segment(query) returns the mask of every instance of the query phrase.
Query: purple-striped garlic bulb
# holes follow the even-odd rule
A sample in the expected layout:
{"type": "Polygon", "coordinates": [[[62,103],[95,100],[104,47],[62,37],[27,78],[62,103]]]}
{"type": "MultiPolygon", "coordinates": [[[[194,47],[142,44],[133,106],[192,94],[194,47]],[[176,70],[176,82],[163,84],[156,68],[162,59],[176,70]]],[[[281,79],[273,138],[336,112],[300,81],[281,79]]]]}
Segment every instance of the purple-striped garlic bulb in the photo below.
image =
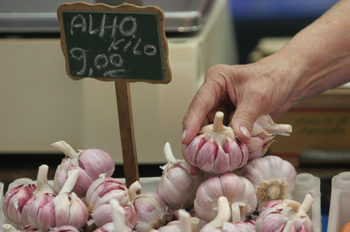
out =
{"type": "Polygon", "coordinates": [[[60,165],[58,165],[54,178],[54,187],[57,193],[60,191],[66,180],[68,171],[73,170],[79,170],[79,177],[75,186],[73,190],[77,195],[81,197],[85,196],[87,190],[91,184],[94,180],[98,179],[100,174],[104,174],[108,177],[112,176],[115,168],[115,164],[112,157],[104,151],[99,149],[93,149],[81,150],[75,151],[70,145],[63,141],[59,141],[52,144],[52,146],[63,152],[65,156],[60,165]]]}
{"type": "Polygon", "coordinates": [[[164,226],[159,228],[158,230],[152,229],[151,232],[198,232],[200,231],[199,222],[200,222],[198,218],[192,217],[191,218],[190,214],[183,209],[179,209],[178,212],[179,220],[172,221],[168,223],[168,224],[164,226]]]}
{"type": "Polygon", "coordinates": [[[204,175],[202,171],[195,175],[191,175],[191,168],[189,164],[183,160],[176,160],[172,152],[170,144],[166,143],[164,147],[164,152],[167,162],[167,164],[162,167],[163,171],[162,177],[158,185],[157,192],[162,198],[165,202],[168,207],[172,210],[176,210],[182,208],[186,208],[192,206],[194,201],[196,191],[198,187],[204,180],[204,175]]]}
{"type": "Polygon", "coordinates": [[[248,149],[245,144],[236,139],[232,128],[223,125],[224,114],[219,111],[215,114],[214,123],[201,128],[200,133],[191,142],[188,146],[184,146],[183,151],[183,155],[188,162],[204,171],[219,174],[230,172],[243,166],[247,163],[248,157],[248,149]]]}
{"type": "Polygon", "coordinates": [[[292,192],[294,188],[297,173],[293,165],[277,156],[265,156],[267,157],[259,158],[255,159],[247,164],[242,170],[242,176],[248,179],[252,183],[260,205],[262,205],[266,202],[274,200],[292,199],[292,192]]]}
{"type": "Polygon", "coordinates": [[[106,177],[102,174],[99,179],[95,180],[89,188],[86,195],[85,201],[88,207],[91,216],[94,223],[99,227],[107,223],[112,222],[113,218],[109,201],[115,198],[124,209],[126,222],[125,222],[128,227],[133,228],[136,224],[138,217],[138,213],[135,207],[134,203],[137,193],[141,188],[139,181],[134,182],[131,186],[127,189],[123,182],[111,177],[106,177]]]}
{"type": "Polygon", "coordinates": [[[62,225],[62,226],[54,228],[51,229],[50,232],[82,232],[79,229],[71,225],[62,225]]]}
{"type": "Polygon", "coordinates": [[[266,114],[258,117],[253,126],[251,134],[251,138],[250,143],[246,144],[249,152],[249,161],[258,158],[262,157],[267,151],[269,147],[274,141],[275,135],[289,136],[292,131],[292,126],[288,124],[276,124],[272,119],[270,115],[266,114]]]}
{"type": "Polygon", "coordinates": [[[197,215],[202,219],[209,222],[214,219],[217,213],[218,201],[219,197],[224,196],[227,198],[230,204],[237,202],[239,205],[242,221],[253,213],[257,206],[257,198],[255,194],[253,185],[249,182],[246,178],[238,176],[232,173],[226,173],[219,176],[211,177],[200,185],[196,193],[196,198],[194,204],[194,209],[197,215]]]}
{"type": "Polygon", "coordinates": [[[311,220],[307,214],[307,212],[311,207],[313,203],[313,199],[310,194],[306,194],[305,198],[302,204],[296,201],[287,199],[285,200],[279,200],[273,201],[266,203],[262,209],[260,210],[259,215],[256,221],[256,232],[280,232],[284,231],[289,232],[313,232],[313,225],[311,220]]]}
{"type": "Polygon", "coordinates": [[[135,206],[138,213],[138,219],[135,228],[138,232],[148,232],[153,229],[157,229],[162,226],[164,226],[167,218],[167,208],[165,203],[159,195],[155,193],[142,193],[137,195],[135,201],[135,206]]]}
{"type": "MultiPolygon", "coordinates": [[[[43,232],[43,230],[41,229],[36,229],[24,227],[23,230],[17,230],[13,225],[9,224],[3,224],[2,227],[4,232],[43,232]]],[[[63,225],[65,226],[55,227],[50,229],[49,232],[81,232],[80,230],[73,226],[69,225],[63,225]]]]}
{"type": "Polygon", "coordinates": [[[107,223],[100,227],[94,230],[93,232],[132,232],[132,229],[128,227],[125,223],[126,219],[125,218],[125,207],[121,206],[118,201],[119,200],[113,199],[112,198],[109,202],[108,207],[111,207],[110,211],[112,212],[112,218],[113,216],[112,222],[107,223]]]}
{"type": "Polygon", "coordinates": [[[5,217],[9,220],[15,223],[20,224],[21,224],[21,215],[23,207],[28,200],[33,197],[33,193],[36,189],[36,185],[34,184],[21,184],[14,187],[7,192],[3,200],[2,207],[2,211],[5,217]]]}
{"type": "Polygon", "coordinates": [[[88,211],[83,201],[73,192],[71,193],[80,171],[74,170],[68,172],[68,178],[58,195],[53,193],[41,192],[41,194],[39,185],[33,196],[24,206],[22,212],[22,225],[29,229],[39,229],[46,231],[55,227],[59,227],[65,225],[71,225],[80,229],[84,227],[88,219],[88,211]]]}
{"type": "Polygon", "coordinates": [[[239,202],[235,202],[230,205],[226,197],[221,195],[218,200],[218,211],[217,215],[214,220],[211,221],[202,228],[199,232],[211,232],[215,231],[222,232],[229,232],[233,231],[238,232],[255,232],[255,223],[253,220],[241,221],[240,205],[239,202]]]}

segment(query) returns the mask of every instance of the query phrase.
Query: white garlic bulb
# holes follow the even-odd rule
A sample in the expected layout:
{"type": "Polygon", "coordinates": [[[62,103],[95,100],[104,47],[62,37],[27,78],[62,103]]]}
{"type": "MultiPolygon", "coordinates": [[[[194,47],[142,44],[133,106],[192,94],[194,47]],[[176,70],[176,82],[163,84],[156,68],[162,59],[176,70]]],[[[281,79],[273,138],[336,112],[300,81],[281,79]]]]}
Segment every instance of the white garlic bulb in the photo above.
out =
{"type": "Polygon", "coordinates": [[[94,232],[132,232],[132,229],[125,225],[125,214],[124,207],[119,204],[118,200],[114,199],[111,199],[108,204],[111,208],[111,212],[113,212],[113,218],[112,222],[110,222],[93,231],[94,232]]]}
{"type": "Polygon", "coordinates": [[[232,173],[225,173],[224,175],[211,177],[200,185],[196,193],[196,197],[194,205],[194,209],[197,215],[202,219],[206,221],[210,221],[214,219],[217,212],[213,211],[213,209],[217,209],[218,205],[218,201],[219,197],[223,196],[227,197],[230,204],[238,201],[240,209],[241,216],[243,220],[252,214],[256,208],[257,204],[257,198],[255,194],[253,185],[244,177],[240,177],[232,173]]]}
{"type": "Polygon", "coordinates": [[[274,200],[292,199],[292,192],[294,188],[297,173],[293,165],[277,156],[267,156],[263,158],[259,158],[255,159],[246,165],[242,170],[242,176],[246,178],[253,184],[255,192],[258,198],[260,204],[264,204],[266,202],[274,200]]]}
{"type": "Polygon", "coordinates": [[[201,128],[199,135],[196,136],[189,145],[184,147],[183,151],[183,155],[188,162],[206,172],[211,172],[219,174],[230,172],[245,165],[247,162],[249,157],[247,146],[236,139],[232,128],[224,126],[223,123],[224,114],[220,111],[215,114],[214,123],[201,128]]]}
{"type": "Polygon", "coordinates": [[[266,114],[258,117],[256,121],[254,122],[251,134],[251,138],[249,143],[247,145],[249,153],[249,161],[253,160],[253,159],[262,157],[267,151],[269,147],[274,141],[275,135],[289,136],[292,131],[292,126],[288,124],[276,124],[272,119],[270,115],[266,114]]]}
{"type": "Polygon", "coordinates": [[[154,231],[163,232],[199,232],[199,220],[196,218],[192,218],[188,212],[187,212],[183,209],[179,209],[178,212],[179,220],[172,221],[170,222],[166,225],[162,227],[161,227],[157,230],[152,229],[151,231],[156,232],[154,231]]]}
{"type": "Polygon", "coordinates": [[[313,199],[310,194],[307,194],[302,204],[298,202],[289,199],[283,200],[277,200],[266,203],[262,209],[260,210],[259,215],[256,221],[256,232],[275,232],[279,231],[296,232],[313,232],[313,225],[311,219],[308,217],[307,212],[313,204],[313,199]]]}
{"type": "Polygon", "coordinates": [[[70,145],[63,141],[57,141],[51,145],[63,152],[66,156],[58,166],[54,178],[54,188],[58,193],[66,181],[68,171],[73,170],[79,170],[79,177],[77,182],[73,190],[77,195],[81,197],[85,196],[87,190],[91,184],[94,180],[98,179],[100,174],[105,174],[107,177],[112,176],[115,168],[115,164],[112,157],[107,153],[99,149],[95,149],[79,150],[76,152],[70,145]]]}
{"type": "Polygon", "coordinates": [[[40,188],[37,194],[33,196],[24,206],[22,212],[22,225],[28,228],[35,229],[41,229],[45,231],[49,230],[55,227],[59,227],[65,225],[71,225],[80,229],[84,227],[88,219],[88,211],[86,206],[82,200],[73,192],[71,193],[80,171],[74,170],[68,172],[68,178],[58,195],[52,193],[40,193],[40,188]]]}
{"type": "Polygon", "coordinates": [[[22,184],[17,186],[16,186],[11,189],[6,193],[2,203],[2,211],[5,217],[9,220],[18,224],[21,224],[22,220],[21,214],[22,212],[23,207],[28,200],[32,198],[33,194],[37,187],[33,184],[22,184]]]}
{"type": "Polygon", "coordinates": [[[135,201],[135,206],[139,215],[137,221],[135,228],[138,232],[148,232],[153,229],[157,229],[165,224],[166,220],[167,208],[165,203],[159,195],[155,193],[142,193],[137,195],[135,201]]]}
{"type": "Polygon", "coordinates": [[[89,188],[87,192],[85,201],[88,206],[92,219],[97,226],[100,227],[107,223],[112,222],[113,216],[109,202],[112,199],[118,200],[118,202],[124,209],[124,214],[125,222],[128,227],[133,228],[136,224],[138,217],[138,213],[134,205],[134,203],[137,193],[141,188],[139,181],[134,182],[131,186],[127,189],[123,183],[117,179],[109,177],[106,177],[102,174],[99,179],[95,180],[89,188]]]}
{"type": "Polygon", "coordinates": [[[166,143],[164,147],[164,153],[168,163],[161,168],[164,170],[160,181],[158,185],[157,192],[162,198],[165,202],[168,207],[172,210],[176,210],[181,208],[185,208],[193,205],[194,200],[196,191],[198,187],[204,180],[204,175],[201,170],[197,175],[191,175],[190,166],[188,163],[183,160],[176,160],[173,154],[169,143],[166,143]]]}

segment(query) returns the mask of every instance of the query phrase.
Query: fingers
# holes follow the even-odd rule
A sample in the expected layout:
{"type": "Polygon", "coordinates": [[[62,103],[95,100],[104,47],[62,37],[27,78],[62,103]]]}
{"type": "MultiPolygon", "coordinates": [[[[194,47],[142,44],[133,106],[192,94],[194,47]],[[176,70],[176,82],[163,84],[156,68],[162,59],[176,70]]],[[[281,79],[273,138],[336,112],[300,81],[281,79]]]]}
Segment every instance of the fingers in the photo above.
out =
{"type": "Polygon", "coordinates": [[[263,114],[259,107],[253,107],[256,106],[261,106],[258,104],[253,104],[250,100],[246,100],[241,102],[240,102],[236,108],[236,110],[234,113],[230,124],[233,129],[236,136],[239,140],[246,144],[249,143],[251,136],[251,132],[253,128],[254,123],[257,119],[259,116],[263,114]]]}
{"type": "Polygon", "coordinates": [[[197,92],[193,99],[185,116],[183,120],[183,131],[182,138],[183,144],[189,144],[192,140],[198,133],[201,127],[209,123],[207,115],[216,105],[220,98],[226,91],[226,84],[223,71],[218,71],[223,69],[221,66],[214,66],[214,68],[210,69],[207,74],[206,80],[197,92]]]}

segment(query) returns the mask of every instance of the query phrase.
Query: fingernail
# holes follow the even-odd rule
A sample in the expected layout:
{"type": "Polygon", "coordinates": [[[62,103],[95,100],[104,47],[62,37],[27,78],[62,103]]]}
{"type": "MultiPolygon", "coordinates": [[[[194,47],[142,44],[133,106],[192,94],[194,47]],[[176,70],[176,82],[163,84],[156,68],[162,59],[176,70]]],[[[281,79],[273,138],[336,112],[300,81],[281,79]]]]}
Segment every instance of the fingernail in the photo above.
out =
{"type": "Polygon", "coordinates": [[[239,128],[242,134],[249,139],[251,138],[251,135],[248,129],[244,126],[240,126],[239,128]]]}
{"type": "Polygon", "coordinates": [[[187,130],[184,130],[182,134],[182,143],[185,139],[187,134],[187,130]]]}

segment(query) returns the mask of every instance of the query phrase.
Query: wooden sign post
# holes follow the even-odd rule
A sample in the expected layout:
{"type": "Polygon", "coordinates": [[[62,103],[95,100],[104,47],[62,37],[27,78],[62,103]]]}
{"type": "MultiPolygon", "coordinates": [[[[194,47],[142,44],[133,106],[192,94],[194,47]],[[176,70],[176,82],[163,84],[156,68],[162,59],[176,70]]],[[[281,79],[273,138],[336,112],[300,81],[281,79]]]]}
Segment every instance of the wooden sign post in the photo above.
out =
{"type": "Polygon", "coordinates": [[[141,7],[130,4],[124,4],[114,7],[103,4],[74,3],[72,4],[62,4],[57,11],[61,32],[61,46],[66,62],[66,69],[68,76],[75,80],[89,77],[103,81],[115,81],[120,131],[126,182],[127,188],[139,178],[137,158],[133,126],[129,82],[166,83],[171,82],[171,72],[168,57],[168,47],[164,30],[164,13],[160,8],[151,6],[141,7]]]}

